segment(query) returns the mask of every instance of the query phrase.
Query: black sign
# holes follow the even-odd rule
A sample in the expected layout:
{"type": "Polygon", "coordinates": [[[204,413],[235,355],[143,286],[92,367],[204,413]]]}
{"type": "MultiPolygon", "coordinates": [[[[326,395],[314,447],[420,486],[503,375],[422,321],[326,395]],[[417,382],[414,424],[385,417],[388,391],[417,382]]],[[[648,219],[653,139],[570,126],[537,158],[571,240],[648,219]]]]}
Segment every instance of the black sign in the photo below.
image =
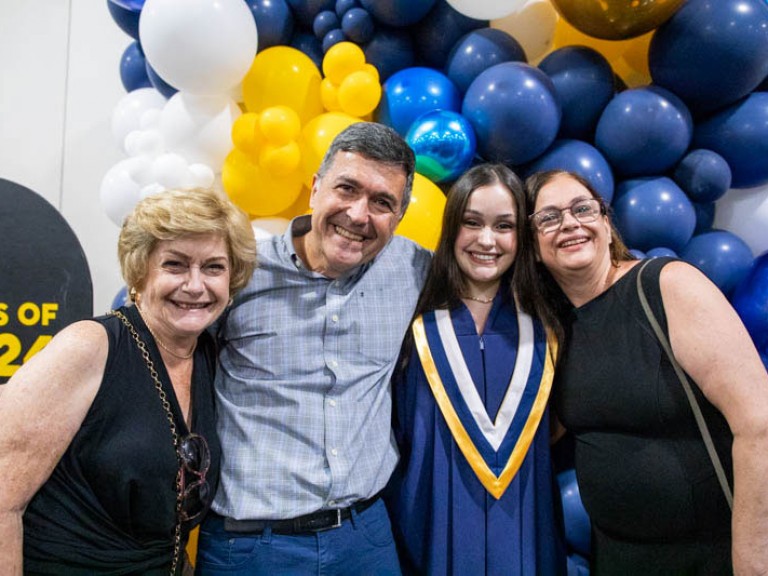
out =
{"type": "Polygon", "coordinates": [[[39,195],[21,185],[0,178],[0,384],[7,382],[20,366],[46,345],[58,331],[72,322],[92,316],[93,287],[85,255],[73,231],[57,210],[39,195]]]}

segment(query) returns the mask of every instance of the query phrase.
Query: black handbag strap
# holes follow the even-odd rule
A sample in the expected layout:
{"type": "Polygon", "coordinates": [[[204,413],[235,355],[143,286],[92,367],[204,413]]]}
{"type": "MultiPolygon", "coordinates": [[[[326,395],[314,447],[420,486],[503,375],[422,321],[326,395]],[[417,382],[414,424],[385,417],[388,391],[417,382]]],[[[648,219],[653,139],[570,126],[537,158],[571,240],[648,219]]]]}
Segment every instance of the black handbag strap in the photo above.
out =
{"type": "Polygon", "coordinates": [[[733,494],[707,425],[691,386],[683,370],[675,358],[669,342],[660,325],[649,305],[641,281],[641,276],[644,269],[652,260],[648,260],[641,265],[636,278],[638,295],[646,316],[682,385],[692,410],[701,435],[721,486],[724,495],[730,508],[733,509],[733,494]]]}

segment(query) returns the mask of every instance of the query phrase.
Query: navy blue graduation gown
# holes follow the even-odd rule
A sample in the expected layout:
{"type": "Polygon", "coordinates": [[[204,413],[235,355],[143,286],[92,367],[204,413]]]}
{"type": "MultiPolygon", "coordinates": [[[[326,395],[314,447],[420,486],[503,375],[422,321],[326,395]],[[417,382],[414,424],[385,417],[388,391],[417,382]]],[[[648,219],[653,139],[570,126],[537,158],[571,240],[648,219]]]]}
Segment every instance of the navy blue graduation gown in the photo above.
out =
{"type": "MultiPolygon", "coordinates": [[[[388,488],[387,500],[405,574],[454,575],[512,575],[546,576],[566,573],[564,549],[554,510],[554,495],[549,446],[548,413],[544,413],[520,467],[498,500],[487,491],[455,441],[430,387],[415,346],[406,371],[393,385],[395,412],[395,432],[401,452],[401,462],[388,488]]],[[[519,333],[514,305],[496,297],[482,337],[478,336],[469,310],[463,305],[449,313],[457,341],[480,398],[491,421],[495,419],[510,382],[517,354],[519,333]]],[[[534,321],[534,368],[540,376],[546,353],[546,335],[540,323],[534,321]]],[[[502,443],[497,454],[491,454],[489,467],[497,474],[507,460],[502,443]]],[[[465,405],[456,410],[462,420],[469,418],[465,405]]],[[[494,450],[486,444],[482,452],[486,455],[494,450]]]]}

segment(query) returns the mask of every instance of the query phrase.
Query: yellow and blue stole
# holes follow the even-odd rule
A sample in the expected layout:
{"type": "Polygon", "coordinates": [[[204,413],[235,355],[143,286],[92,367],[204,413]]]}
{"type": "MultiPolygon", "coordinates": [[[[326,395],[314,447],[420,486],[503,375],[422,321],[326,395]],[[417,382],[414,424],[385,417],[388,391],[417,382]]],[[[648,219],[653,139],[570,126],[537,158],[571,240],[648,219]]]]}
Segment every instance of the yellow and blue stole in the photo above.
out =
{"type": "MultiPolygon", "coordinates": [[[[422,366],[438,406],[456,443],[477,477],[487,491],[498,500],[512,481],[523,462],[545,412],[554,373],[553,357],[557,344],[550,334],[546,339],[546,344],[537,350],[537,329],[539,344],[543,338],[541,325],[536,326],[530,316],[518,310],[517,315],[519,338],[513,373],[495,420],[491,421],[469,372],[455,334],[449,310],[438,310],[421,315],[411,325],[415,344],[422,366]]],[[[494,358],[497,362],[506,360],[502,358],[494,358]]]]}

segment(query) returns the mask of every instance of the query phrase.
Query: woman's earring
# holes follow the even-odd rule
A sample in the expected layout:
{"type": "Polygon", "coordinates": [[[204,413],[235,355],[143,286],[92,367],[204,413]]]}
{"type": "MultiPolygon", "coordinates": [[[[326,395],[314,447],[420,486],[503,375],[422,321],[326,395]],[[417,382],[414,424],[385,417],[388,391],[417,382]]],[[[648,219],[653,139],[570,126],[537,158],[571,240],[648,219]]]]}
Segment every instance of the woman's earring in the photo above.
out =
{"type": "Polygon", "coordinates": [[[129,297],[132,302],[136,303],[139,297],[135,287],[131,287],[129,291],[129,297]]]}
{"type": "Polygon", "coordinates": [[[230,297],[229,301],[228,299],[227,307],[230,307],[233,303],[233,297],[230,297]]]}

